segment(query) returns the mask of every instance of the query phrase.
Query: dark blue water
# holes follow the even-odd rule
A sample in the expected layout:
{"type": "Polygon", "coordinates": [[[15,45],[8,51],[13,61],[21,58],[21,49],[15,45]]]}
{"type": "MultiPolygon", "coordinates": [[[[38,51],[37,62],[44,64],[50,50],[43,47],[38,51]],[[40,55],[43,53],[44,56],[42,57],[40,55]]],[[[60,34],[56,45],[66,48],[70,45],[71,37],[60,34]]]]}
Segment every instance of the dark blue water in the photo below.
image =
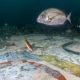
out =
{"type": "Polygon", "coordinates": [[[67,14],[71,12],[72,12],[73,17],[72,15],[72,17],[73,19],[78,16],[80,16],[80,8],[79,10],[80,6],[80,0],[0,0],[0,24],[3,24],[7,22],[7,23],[12,24],[34,24],[36,22],[36,18],[41,11],[47,8],[54,7],[61,9],[67,13],[67,14]]]}
{"type": "MultiPolygon", "coordinates": [[[[0,25],[5,25],[3,24],[8,23],[10,25],[15,25],[19,27],[19,28],[23,26],[29,25],[34,25],[38,24],[36,21],[37,16],[41,13],[40,12],[44,10],[45,9],[53,7],[54,8],[58,8],[62,10],[67,14],[70,14],[68,13],[72,12],[71,21],[72,19],[72,24],[74,25],[79,23],[80,13],[80,0],[0,0],[0,25]]],[[[28,27],[28,29],[34,28],[35,27],[30,27],[26,26],[28,27]]]]}

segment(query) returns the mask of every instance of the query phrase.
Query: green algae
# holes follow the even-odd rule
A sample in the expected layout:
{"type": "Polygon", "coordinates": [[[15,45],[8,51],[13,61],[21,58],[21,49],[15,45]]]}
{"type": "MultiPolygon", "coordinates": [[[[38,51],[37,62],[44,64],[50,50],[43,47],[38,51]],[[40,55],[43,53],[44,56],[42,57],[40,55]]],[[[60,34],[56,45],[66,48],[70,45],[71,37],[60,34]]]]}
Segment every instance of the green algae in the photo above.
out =
{"type": "Polygon", "coordinates": [[[49,55],[40,55],[40,57],[41,59],[46,61],[53,65],[54,65],[62,69],[75,75],[79,77],[80,77],[80,66],[76,64],[72,63],[68,61],[62,60],[55,56],[49,55]]]}

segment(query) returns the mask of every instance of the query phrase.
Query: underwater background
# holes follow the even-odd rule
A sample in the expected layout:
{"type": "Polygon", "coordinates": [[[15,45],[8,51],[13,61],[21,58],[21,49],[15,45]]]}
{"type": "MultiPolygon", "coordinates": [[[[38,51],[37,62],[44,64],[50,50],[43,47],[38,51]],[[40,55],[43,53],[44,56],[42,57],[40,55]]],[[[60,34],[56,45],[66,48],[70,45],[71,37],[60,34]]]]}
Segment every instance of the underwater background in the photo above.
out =
{"type": "Polygon", "coordinates": [[[50,76],[54,74],[54,75],[59,73],[53,72],[56,70],[61,73],[63,73],[56,77],[58,77],[59,79],[60,75],[62,75],[68,80],[80,80],[80,4],[80,0],[0,0],[0,65],[0,80],[6,79],[7,80],[17,79],[20,80],[20,79],[24,80],[51,80],[52,78],[50,79],[46,77],[43,76],[43,72],[42,71],[37,73],[34,72],[34,69],[44,69],[39,65],[34,63],[34,61],[38,62],[39,63],[44,67],[46,67],[43,65],[52,66],[51,69],[54,69],[49,71],[50,76]],[[43,10],[48,9],[49,8],[57,8],[62,11],[66,14],[66,17],[70,12],[71,14],[71,24],[69,21],[62,25],[54,26],[50,26],[41,24],[37,22],[37,18],[43,10]],[[32,79],[33,73],[36,73],[34,74],[39,76],[39,77],[32,79]],[[32,65],[26,65],[26,60],[28,64],[28,59],[29,61],[31,60],[32,65]],[[10,64],[9,65],[5,62],[9,62],[10,60],[10,64]],[[33,66],[33,67],[30,66],[34,65],[33,66]],[[2,68],[6,67],[5,68],[5,69],[2,68]],[[22,64],[25,63],[24,65],[22,64]],[[19,66],[17,65],[20,64],[19,66]],[[58,68],[60,69],[55,69],[58,68]],[[23,71],[24,68],[24,73],[23,71]],[[76,78],[78,78],[79,76],[79,79],[76,78]],[[41,64],[40,62],[41,60],[41,64]],[[64,72],[65,70],[65,74],[64,72]]]}
{"type": "Polygon", "coordinates": [[[16,33],[19,29],[20,30],[23,32],[27,32],[23,30],[27,30],[31,32],[29,33],[40,31],[38,32],[42,31],[42,27],[41,29],[40,24],[37,23],[36,20],[38,16],[44,9],[51,8],[57,8],[62,10],[67,14],[71,13],[70,12],[72,13],[71,18],[72,24],[72,28],[76,28],[73,26],[77,26],[77,24],[80,24],[80,0],[0,0],[0,34],[2,34],[5,32],[3,31],[8,31],[8,32],[11,31],[10,33],[13,32],[14,34],[14,30],[16,33]],[[37,27],[34,26],[38,25],[37,26],[37,27]],[[9,31],[8,30],[9,28],[9,31]]]}

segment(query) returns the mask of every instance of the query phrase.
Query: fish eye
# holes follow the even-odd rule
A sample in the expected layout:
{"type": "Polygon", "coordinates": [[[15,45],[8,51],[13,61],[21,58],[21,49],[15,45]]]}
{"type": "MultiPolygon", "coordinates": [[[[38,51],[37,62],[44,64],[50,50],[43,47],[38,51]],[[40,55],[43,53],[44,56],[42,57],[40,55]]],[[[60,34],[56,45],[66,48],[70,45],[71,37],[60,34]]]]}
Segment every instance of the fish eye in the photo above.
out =
{"type": "Polygon", "coordinates": [[[52,21],[53,18],[48,16],[48,20],[51,21],[52,21]]]}
{"type": "Polygon", "coordinates": [[[53,19],[51,18],[47,18],[51,21],[53,19]]]}

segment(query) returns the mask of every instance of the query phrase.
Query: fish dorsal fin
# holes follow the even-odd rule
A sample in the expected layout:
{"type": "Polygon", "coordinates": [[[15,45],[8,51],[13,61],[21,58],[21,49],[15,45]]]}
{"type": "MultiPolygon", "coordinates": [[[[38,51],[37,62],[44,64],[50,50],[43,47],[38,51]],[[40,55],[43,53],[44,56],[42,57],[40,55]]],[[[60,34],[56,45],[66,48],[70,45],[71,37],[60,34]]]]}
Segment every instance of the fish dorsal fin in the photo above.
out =
{"type": "Polygon", "coordinates": [[[71,18],[71,13],[69,13],[68,17],[67,15],[67,19],[71,24],[71,20],[70,16],[71,18]]]}

